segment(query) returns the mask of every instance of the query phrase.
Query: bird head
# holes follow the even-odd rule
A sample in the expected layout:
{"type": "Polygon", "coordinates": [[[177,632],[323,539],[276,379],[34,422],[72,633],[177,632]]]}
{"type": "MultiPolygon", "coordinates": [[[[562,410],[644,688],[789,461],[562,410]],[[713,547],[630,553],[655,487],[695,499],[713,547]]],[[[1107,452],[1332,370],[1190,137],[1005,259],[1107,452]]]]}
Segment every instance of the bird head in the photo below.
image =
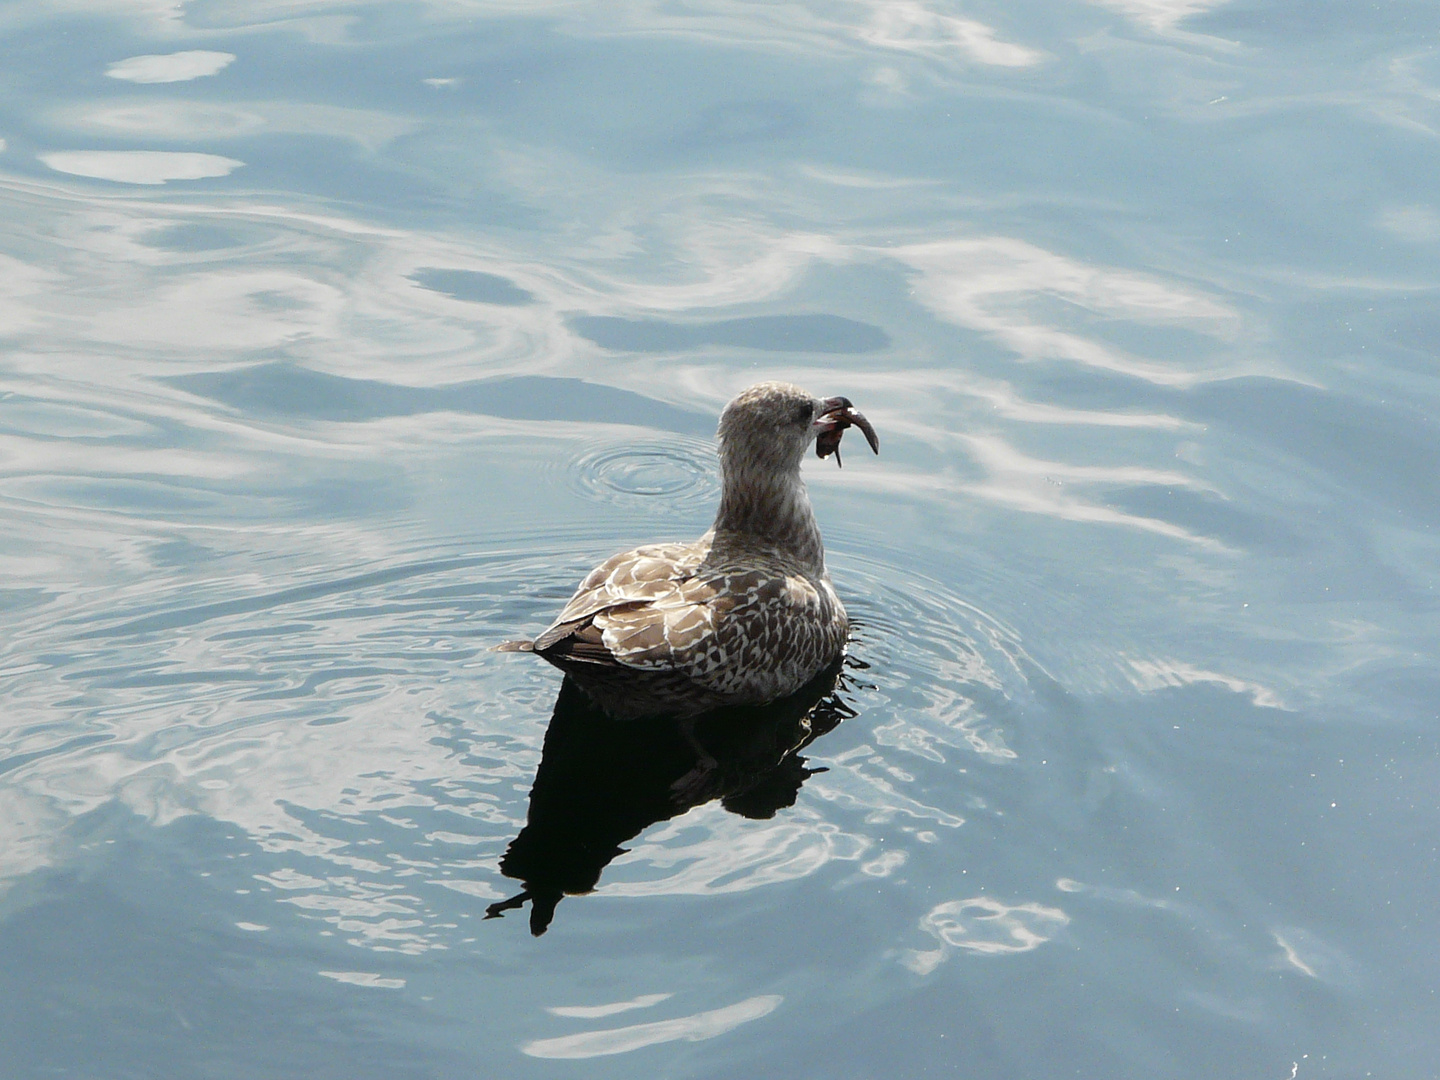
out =
{"type": "Polygon", "coordinates": [[[860,427],[873,451],[878,453],[878,438],[870,422],[844,397],[816,398],[796,385],[780,382],[764,382],[745,389],[727,405],[718,424],[722,458],[731,466],[759,468],[774,472],[798,472],[803,456],[813,441],[819,458],[834,454],[838,462],[841,433],[850,426],[860,427]]]}

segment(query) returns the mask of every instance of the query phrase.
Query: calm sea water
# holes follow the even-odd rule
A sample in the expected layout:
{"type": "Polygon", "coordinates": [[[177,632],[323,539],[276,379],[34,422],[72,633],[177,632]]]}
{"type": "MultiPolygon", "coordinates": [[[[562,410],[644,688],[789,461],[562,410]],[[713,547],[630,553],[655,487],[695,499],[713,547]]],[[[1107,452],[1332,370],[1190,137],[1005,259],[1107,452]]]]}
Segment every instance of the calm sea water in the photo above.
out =
{"type": "Polygon", "coordinates": [[[1440,474],[1440,59],[1436,3],[1155,0],[448,3],[70,0],[0,13],[0,1075],[9,1078],[750,1077],[1423,1078],[1437,1075],[1440,474]],[[752,746],[747,794],[600,819],[636,791],[665,791],[664,742],[592,740],[563,763],[545,739],[559,673],[488,646],[541,629],[585,570],[619,547],[702,533],[714,504],[713,420],[735,390],[771,376],[852,398],[881,432],[884,453],[806,465],[837,587],[861,625],[843,711],[807,733],[783,725],[752,746]],[[594,893],[563,899],[545,936],[532,938],[523,910],[485,922],[486,907],[520,891],[499,862],[525,823],[542,748],[569,808],[545,818],[559,846],[592,832],[594,893]]]}

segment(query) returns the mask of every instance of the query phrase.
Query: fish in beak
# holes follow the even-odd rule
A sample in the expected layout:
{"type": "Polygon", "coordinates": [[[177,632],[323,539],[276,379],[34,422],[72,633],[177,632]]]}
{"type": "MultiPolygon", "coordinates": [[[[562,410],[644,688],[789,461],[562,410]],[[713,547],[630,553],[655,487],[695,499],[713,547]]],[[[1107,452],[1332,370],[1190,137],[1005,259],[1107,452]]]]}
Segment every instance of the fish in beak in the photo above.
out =
{"type": "Polygon", "coordinates": [[[852,404],[847,397],[839,396],[824,399],[812,426],[816,433],[816,456],[823,459],[833,453],[839,467],[841,463],[839,449],[843,431],[852,426],[859,427],[874,453],[879,453],[879,440],[873,426],[852,404]]]}

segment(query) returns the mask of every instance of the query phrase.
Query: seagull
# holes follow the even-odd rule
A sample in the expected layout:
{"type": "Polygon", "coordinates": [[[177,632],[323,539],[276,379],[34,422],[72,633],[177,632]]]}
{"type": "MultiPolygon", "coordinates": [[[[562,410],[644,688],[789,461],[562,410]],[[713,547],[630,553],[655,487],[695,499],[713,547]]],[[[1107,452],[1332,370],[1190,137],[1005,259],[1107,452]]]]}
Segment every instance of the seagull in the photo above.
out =
{"type": "Polygon", "coordinates": [[[842,432],[858,426],[875,454],[880,444],[871,423],[844,397],[816,398],[792,383],[764,382],[745,389],[723,409],[718,428],[722,491],[713,529],[692,543],[654,543],[612,556],[589,573],[554,622],[534,640],[505,642],[496,651],[533,652],[568,674],[605,713],[620,720],[666,715],[691,717],[716,708],[764,704],[794,693],[846,652],[849,621],[826,568],[822,539],[801,474],[802,459],[813,442],[818,457],[838,456],[842,432]]]}

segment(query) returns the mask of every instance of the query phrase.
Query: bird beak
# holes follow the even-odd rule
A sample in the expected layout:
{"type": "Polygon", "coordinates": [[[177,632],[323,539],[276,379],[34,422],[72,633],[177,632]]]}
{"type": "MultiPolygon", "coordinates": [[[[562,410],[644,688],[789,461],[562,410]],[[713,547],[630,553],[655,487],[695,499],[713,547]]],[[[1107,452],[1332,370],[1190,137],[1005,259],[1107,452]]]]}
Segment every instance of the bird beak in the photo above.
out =
{"type": "Polygon", "coordinates": [[[845,397],[831,397],[822,401],[821,408],[811,428],[816,434],[816,453],[821,460],[833,453],[840,465],[839,447],[843,431],[852,426],[859,427],[874,453],[879,453],[879,440],[873,426],[845,397]]]}

